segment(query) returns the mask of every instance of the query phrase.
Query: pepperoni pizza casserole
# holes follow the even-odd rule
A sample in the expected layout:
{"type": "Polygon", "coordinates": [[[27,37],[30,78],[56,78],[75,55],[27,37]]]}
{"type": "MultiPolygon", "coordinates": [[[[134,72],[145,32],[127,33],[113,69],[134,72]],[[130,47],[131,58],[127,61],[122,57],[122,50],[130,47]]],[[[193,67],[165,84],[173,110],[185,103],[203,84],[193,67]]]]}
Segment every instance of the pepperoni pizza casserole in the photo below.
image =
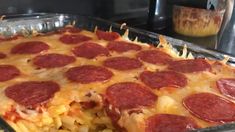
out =
{"type": "Polygon", "coordinates": [[[72,27],[66,27],[55,32],[46,34],[29,37],[16,36],[11,38],[0,38],[0,116],[18,132],[39,132],[43,131],[56,132],[65,132],[69,131],[82,132],[184,132],[235,121],[235,70],[221,61],[202,59],[194,59],[191,55],[184,52],[180,55],[177,51],[173,50],[169,44],[162,38],[158,47],[154,47],[144,43],[129,40],[115,32],[107,32],[100,30],[92,32],[72,27]]]}

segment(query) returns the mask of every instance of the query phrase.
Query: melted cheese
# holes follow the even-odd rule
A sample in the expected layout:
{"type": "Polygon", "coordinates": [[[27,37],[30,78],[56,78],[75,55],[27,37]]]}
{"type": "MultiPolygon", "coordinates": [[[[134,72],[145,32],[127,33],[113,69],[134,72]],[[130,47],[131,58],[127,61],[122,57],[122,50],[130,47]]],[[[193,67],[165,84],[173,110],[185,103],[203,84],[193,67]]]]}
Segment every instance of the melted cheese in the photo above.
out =
{"type": "Polygon", "coordinates": [[[145,115],[141,113],[139,114],[136,113],[130,114],[126,112],[124,113],[123,113],[120,120],[119,121],[120,126],[121,126],[127,129],[128,132],[131,132],[144,131],[145,125],[144,126],[145,115]]]}
{"type": "MultiPolygon", "coordinates": [[[[29,131],[57,131],[61,127],[64,129],[59,131],[77,131],[79,132],[96,131],[98,126],[107,125],[103,132],[110,132],[114,129],[111,124],[110,120],[107,116],[102,108],[102,105],[98,108],[91,110],[83,110],[78,102],[91,100],[102,103],[102,97],[99,95],[104,93],[107,87],[115,83],[128,81],[132,82],[143,83],[137,78],[140,73],[146,70],[153,71],[159,70],[160,71],[164,70],[168,67],[161,65],[155,65],[143,62],[143,67],[136,69],[123,72],[118,70],[110,69],[114,74],[111,80],[103,82],[98,82],[86,84],[80,84],[71,82],[64,77],[64,73],[71,67],[85,65],[93,65],[102,66],[102,62],[108,57],[100,56],[90,60],[83,58],[77,57],[75,62],[60,68],[46,69],[36,69],[31,60],[37,55],[11,55],[9,50],[20,42],[33,41],[42,41],[48,44],[51,48],[47,51],[42,52],[39,54],[58,53],[71,55],[71,49],[77,45],[66,45],[59,41],[60,34],[55,34],[48,36],[39,36],[27,38],[22,37],[16,40],[1,42],[0,51],[1,52],[8,54],[8,57],[0,60],[0,64],[8,64],[17,66],[21,71],[21,75],[14,79],[4,82],[0,82],[0,115],[4,115],[13,105],[24,120],[21,120],[16,123],[9,121],[9,123],[15,130],[24,132],[29,131]],[[31,80],[52,80],[60,84],[61,88],[48,103],[48,108],[43,109],[41,113],[33,110],[26,110],[10,99],[5,96],[4,91],[5,88],[16,83],[31,80]],[[76,106],[71,106],[71,102],[76,102],[76,106]],[[90,97],[85,96],[89,93],[91,93],[90,97]]],[[[214,73],[204,72],[192,74],[185,74],[188,79],[188,85],[183,88],[174,89],[170,88],[163,88],[160,90],[152,90],[158,96],[158,100],[153,108],[144,108],[142,113],[134,113],[130,115],[127,111],[124,111],[119,121],[119,125],[125,127],[129,132],[144,131],[144,123],[145,119],[152,115],[159,113],[165,113],[189,116],[195,119],[197,123],[204,127],[210,126],[215,124],[206,122],[192,116],[182,105],[182,99],[191,93],[204,92],[209,92],[220,95],[214,84],[217,79],[224,77],[235,77],[234,73],[234,69],[223,64],[220,66],[214,66],[214,61],[208,61],[212,65],[214,73]]],[[[191,54],[187,52],[187,48],[184,46],[183,53],[180,57],[178,52],[172,49],[171,45],[167,43],[163,37],[160,37],[160,50],[161,50],[171,55],[176,60],[187,58],[194,58],[191,54]]],[[[103,40],[98,40],[97,36],[92,32],[83,30],[83,31],[79,33],[93,38],[91,41],[106,47],[108,42],[103,40]]],[[[121,54],[115,52],[111,52],[111,57],[125,56],[135,58],[137,51],[129,51],[121,54]]],[[[154,49],[156,48],[144,43],[138,42],[136,37],[135,44],[142,46],[142,50],[154,49]]],[[[128,37],[128,29],[123,37],[118,40],[129,41],[128,37]]],[[[64,34],[71,34],[67,32],[64,34]]]]}

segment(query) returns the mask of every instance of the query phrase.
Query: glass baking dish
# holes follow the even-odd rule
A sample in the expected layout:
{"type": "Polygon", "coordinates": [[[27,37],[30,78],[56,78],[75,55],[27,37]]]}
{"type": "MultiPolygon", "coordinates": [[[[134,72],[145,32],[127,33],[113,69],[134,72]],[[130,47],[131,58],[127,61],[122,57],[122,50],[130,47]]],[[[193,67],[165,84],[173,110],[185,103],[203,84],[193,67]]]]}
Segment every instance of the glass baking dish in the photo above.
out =
{"type": "MultiPolygon", "coordinates": [[[[114,23],[98,18],[90,17],[86,16],[82,16],[67,14],[58,14],[38,13],[33,14],[27,14],[13,15],[5,16],[0,22],[0,34],[7,37],[15,35],[30,35],[36,31],[40,33],[44,33],[54,31],[65,26],[69,24],[73,24],[77,27],[91,31],[94,31],[96,27],[103,30],[110,30],[110,27],[114,31],[119,33],[124,34],[126,30],[129,30],[129,39],[134,40],[137,36],[139,41],[151,44],[157,46],[159,42],[159,34],[154,33],[143,30],[133,28],[129,27],[124,24],[122,25],[114,23]]],[[[205,57],[210,59],[222,60],[229,56],[228,64],[235,66],[235,57],[214,50],[206,49],[188,42],[166,36],[165,37],[166,39],[173,47],[179,51],[182,51],[184,45],[187,45],[188,50],[197,58],[205,57]]],[[[196,132],[231,132],[235,131],[235,123],[229,123],[223,125],[196,130],[196,132]]],[[[11,132],[14,131],[5,121],[0,118],[0,131],[3,130],[7,132],[11,132]]]]}

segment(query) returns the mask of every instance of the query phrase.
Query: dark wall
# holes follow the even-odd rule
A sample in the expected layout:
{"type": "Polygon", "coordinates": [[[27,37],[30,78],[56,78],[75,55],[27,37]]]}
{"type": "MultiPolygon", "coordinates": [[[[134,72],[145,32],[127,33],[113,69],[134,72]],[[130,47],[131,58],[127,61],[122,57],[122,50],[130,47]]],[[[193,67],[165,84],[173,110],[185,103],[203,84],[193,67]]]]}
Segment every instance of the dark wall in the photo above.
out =
{"type": "Polygon", "coordinates": [[[50,12],[65,13],[80,14],[85,15],[96,16],[104,18],[111,18],[118,15],[128,13],[132,13],[139,10],[144,8],[147,9],[148,7],[148,1],[150,0],[0,0],[0,13],[1,15],[6,14],[17,14],[22,13],[43,12],[50,12]]]}
{"type": "Polygon", "coordinates": [[[206,8],[207,2],[209,0],[167,0],[168,4],[171,5],[179,5],[188,6],[200,8],[206,8]]]}

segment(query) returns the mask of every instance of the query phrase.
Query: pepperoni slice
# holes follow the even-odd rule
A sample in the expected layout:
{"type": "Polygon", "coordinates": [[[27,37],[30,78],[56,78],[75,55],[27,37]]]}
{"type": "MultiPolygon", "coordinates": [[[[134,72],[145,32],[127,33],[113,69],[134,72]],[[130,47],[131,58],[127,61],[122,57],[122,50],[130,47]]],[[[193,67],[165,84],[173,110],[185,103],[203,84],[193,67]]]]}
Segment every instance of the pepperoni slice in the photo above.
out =
{"type": "Polygon", "coordinates": [[[103,55],[108,56],[109,54],[108,50],[102,46],[98,44],[90,42],[85,42],[87,43],[84,43],[74,48],[72,51],[77,57],[83,57],[88,59],[92,59],[100,55],[103,55]]]}
{"type": "Polygon", "coordinates": [[[11,49],[11,53],[14,54],[34,54],[39,53],[45,50],[48,50],[49,48],[49,47],[46,43],[39,41],[31,41],[27,42],[24,42],[20,43],[11,49]]]}
{"type": "Polygon", "coordinates": [[[222,78],[216,81],[217,87],[219,90],[222,95],[223,93],[223,95],[233,99],[235,99],[235,78],[222,78]]]}
{"type": "Polygon", "coordinates": [[[165,71],[155,72],[145,71],[141,73],[140,76],[141,81],[148,86],[154,89],[159,89],[163,87],[174,87],[178,88],[183,87],[187,85],[187,78],[183,74],[172,71],[165,71]]]}
{"type": "Polygon", "coordinates": [[[104,66],[118,70],[129,70],[139,68],[143,65],[142,64],[139,60],[133,58],[123,57],[113,57],[115,58],[110,58],[104,61],[104,66]]]}
{"type": "Polygon", "coordinates": [[[187,132],[199,128],[197,124],[196,124],[194,120],[188,117],[178,115],[164,114],[159,114],[149,117],[146,121],[146,125],[145,132],[187,132]]]}
{"type": "Polygon", "coordinates": [[[116,32],[107,32],[99,30],[98,31],[97,29],[96,34],[99,40],[100,39],[107,40],[108,41],[112,41],[117,39],[121,36],[116,32]]]}
{"type": "Polygon", "coordinates": [[[109,43],[107,47],[109,50],[118,52],[119,53],[127,52],[128,51],[132,50],[136,51],[141,50],[141,46],[139,46],[139,45],[128,42],[122,41],[113,41],[109,42],[109,43]]]}
{"type": "Polygon", "coordinates": [[[0,59],[3,59],[7,57],[7,55],[1,52],[0,53],[0,59]]]}
{"type": "Polygon", "coordinates": [[[75,44],[76,44],[87,41],[91,40],[91,38],[84,35],[79,34],[73,35],[75,34],[71,35],[64,35],[59,38],[59,40],[65,44],[72,44],[70,45],[75,44]]]}
{"type": "Polygon", "coordinates": [[[40,55],[38,56],[33,59],[33,64],[41,68],[49,68],[62,67],[71,63],[75,61],[76,60],[73,56],[63,55],[64,54],[50,53],[52,54],[40,55]]]}
{"type": "Polygon", "coordinates": [[[143,61],[153,64],[167,64],[172,61],[172,57],[169,55],[161,51],[157,50],[145,50],[147,51],[142,51],[137,54],[137,58],[141,59],[143,61]]]}
{"type": "Polygon", "coordinates": [[[18,76],[20,75],[20,71],[14,66],[10,65],[0,65],[0,75],[1,73],[0,78],[0,82],[8,81],[9,80],[13,79],[18,76]]]}
{"type": "Polygon", "coordinates": [[[189,73],[198,72],[205,71],[209,71],[211,70],[211,66],[206,60],[202,59],[191,59],[187,60],[182,60],[171,62],[169,66],[168,65],[168,69],[173,70],[178,72],[189,73]]]}
{"type": "Polygon", "coordinates": [[[91,83],[94,82],[98,82],[105,81],[109,79],[113,76],[113,73],[105,68],[104,67],[89,65],[83,65],[85,66],[75,67],[74,67],[68,70],[65,74],[66,77],[71,81],[80,83],[85,84],[91,83]]]}
{"type": "Polygon", "coordinates": [[[60,87],[57,83],[50,81],[26,81],[28,82],[23,82],[10,86],[5,89],[5,95],[10,98],[14,100],[16,102],[28,108],[34,108],[38,106],[39,105],[46,103],[49,99],[53,97],[56,92],[59,91],[60,87]]]}
{"type": "Polygon", "coordinates": [[[117,83],[112,85],[107,88],[106,92],[106,96],[107,100],[112,106],[121,110],[135,108],[143,106],[152,106],[157,100],[157,96],[145,87],[137,83],[131,82],[123,82],[121,83],[117,83]]]}
{"type": "Polygon", "coordinates": [[[115,128],[120,131],[126,131],[124,127],[123,129],[120,125],[119,127],[118,121],[120,118],[120,112],[117,111],[121,110],[124,110],[142,107],[149,107],[154,105],[154,104],[157,100],[157,95],[154,94],[149,90],[145,87],[137,83],[131,82],[124,82],[120,83],[117,83],[112,85],[107,88],[105,98],[105,110],[108,116],[110,117],[115,128]]]}
{"type": "Polygon", "coordinates": [[[183,99],[183,105],[194,115],[201,119],[206,121],[219,122],[223,123],[226,122],[235,121],[235,104],[219,96],[209,93],[198,93],[189,96],[183,99]]]}
{"type": "Polygon", "coordinates": [[[77,33],[81,32],[81,29],[80,29],[76,27],[65,27],[60,29],[56,32],[61,33],[69,32],[72,33],[77,33]]]}

